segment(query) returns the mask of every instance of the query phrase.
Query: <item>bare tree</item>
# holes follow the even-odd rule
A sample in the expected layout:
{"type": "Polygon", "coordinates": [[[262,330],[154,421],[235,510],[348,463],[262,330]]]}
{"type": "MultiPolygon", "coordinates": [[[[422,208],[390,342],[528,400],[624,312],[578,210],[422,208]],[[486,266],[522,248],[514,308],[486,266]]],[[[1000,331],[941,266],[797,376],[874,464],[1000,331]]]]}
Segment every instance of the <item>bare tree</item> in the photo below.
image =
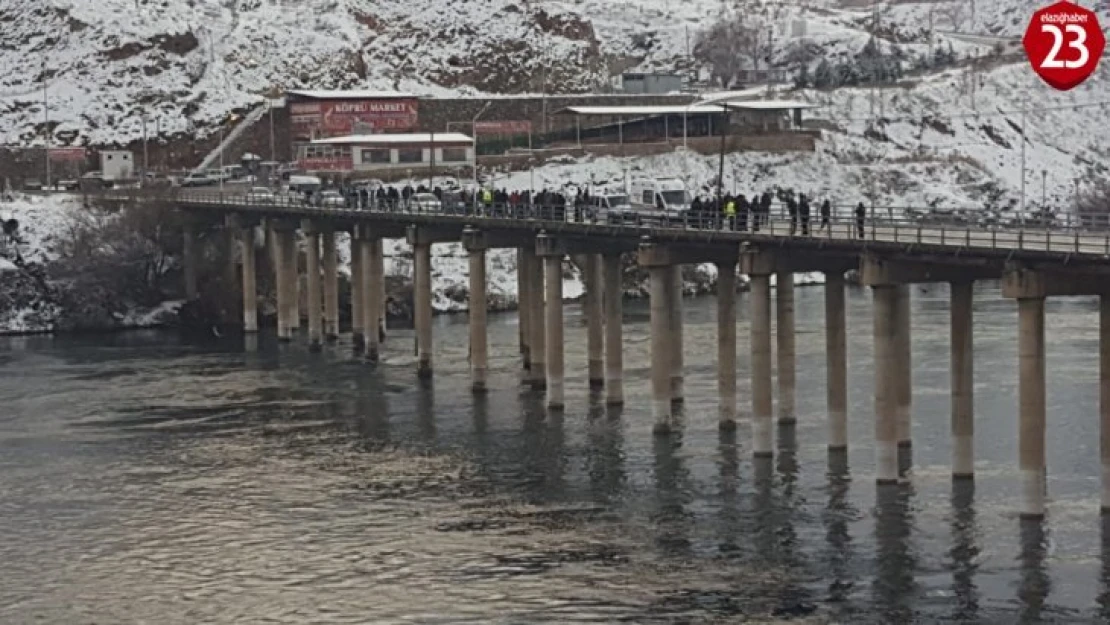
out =
{"type": "Polygon", "coordinates": [[[969,5],[968,0],[956,0],[940,8],[938,12],[949,25],[953,32],[963,32],[963,28],[968,25],[971,13],[972,5],[969,5]]]}
{"type": "Polygon", "coordinates": [[[1105,227],[1110,223],[1110,178],[1097,178],[1082,191],[1078,195],[1076,199],[1076,210],[1082,223],[1099,225],[1105,227]]]}
{"type": "Polygon", "coordinates": [[[725,88],[735,85],[739,78],[746,60],[754,66],[765,52],[766,43],[761,36],[761,27],[757,22],[741,13],[722,15],[721,19],[706,29],[698,33],[693,50],[693,58],[709,67],[712,81],[717,82],[725,88]]]}

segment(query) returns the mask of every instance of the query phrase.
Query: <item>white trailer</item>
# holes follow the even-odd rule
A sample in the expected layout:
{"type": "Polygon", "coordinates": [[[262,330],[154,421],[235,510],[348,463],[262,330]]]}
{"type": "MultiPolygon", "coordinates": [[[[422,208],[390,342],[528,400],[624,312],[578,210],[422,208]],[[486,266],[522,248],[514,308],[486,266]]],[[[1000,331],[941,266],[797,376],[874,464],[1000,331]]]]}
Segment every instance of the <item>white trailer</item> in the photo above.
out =
{"type": "Polygon", "coordinates": [[[131,180],[135,178],[135,169],[133,152],[128,151],[115,150],[111,151],[101,151],[100,154],[102,179],[106,181],[131,180]]]}

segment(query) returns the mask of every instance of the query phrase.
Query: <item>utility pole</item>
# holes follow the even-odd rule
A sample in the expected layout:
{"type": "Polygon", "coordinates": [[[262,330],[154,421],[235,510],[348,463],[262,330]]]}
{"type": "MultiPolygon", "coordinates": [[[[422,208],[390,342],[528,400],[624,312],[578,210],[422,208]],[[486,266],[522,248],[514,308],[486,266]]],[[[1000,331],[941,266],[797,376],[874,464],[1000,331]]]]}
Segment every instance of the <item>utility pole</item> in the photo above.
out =
{"type": "Polygon", "coordinates": [[[48,91],[48,80],[45,54],[42,58],[43,99],[44,109],[44,127],[45,137],[44,141],[45,147],[44,153],[45,173],[44,189],[49,189],[51,185],[51,162],[50,155],[52,134],[50,129],[49,114],[48,91]]]}
{"type": "Polygon", "coordinates": [[[143,149],[143,167],[142,178],[140,182],[140,187],[145,187],[149,169],[148,137],[147,136],[147,121],[144,113],[141,118],[143,149]]]}
{"type": "Polygon", "coordinates": [[[1023,101],[1021,114],[1021,168],[1020,215],[1019,219],[1022,226],[1024,227],[1026,204],[1026,127],[1027,107],[1028,99],[1023,101]]]}
{"type": "Polygon", "coordinates": [[[269,126],[271,162],[276,162],[276,146],[275,139],[274,116],[274,111],[273,98],[269,97],[269,126]]]}

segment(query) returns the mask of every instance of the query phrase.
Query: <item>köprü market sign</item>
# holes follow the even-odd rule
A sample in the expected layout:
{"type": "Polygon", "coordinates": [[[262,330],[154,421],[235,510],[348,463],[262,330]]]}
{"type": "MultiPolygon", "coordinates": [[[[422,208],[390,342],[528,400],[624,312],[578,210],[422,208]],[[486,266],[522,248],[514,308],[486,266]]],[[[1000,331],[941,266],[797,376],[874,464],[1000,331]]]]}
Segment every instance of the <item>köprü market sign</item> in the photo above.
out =
{"type": "Polygon", "coordinates": [[[416,99],[391,99],[387,100],[344,100],[298,103],[292,103],[290,109],[292,128],[296,139],[305,139],[338,136],[363,132],[407,131],[417,127],[418,105],[416,99]]]}

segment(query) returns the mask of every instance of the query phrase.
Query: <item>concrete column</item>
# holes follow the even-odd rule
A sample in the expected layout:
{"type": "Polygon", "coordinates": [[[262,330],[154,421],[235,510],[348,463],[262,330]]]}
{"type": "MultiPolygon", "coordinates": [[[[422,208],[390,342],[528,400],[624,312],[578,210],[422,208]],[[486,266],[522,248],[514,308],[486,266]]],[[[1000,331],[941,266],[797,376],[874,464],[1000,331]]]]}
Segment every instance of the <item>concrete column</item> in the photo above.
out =
{"type": "MultiPolygon", "coordinates": [[[[240,273],[236,257],[236,249],[240,230],[238,217],[233,214],[226,214],[224,218],[224,226],[222,234],[222,241],[225,253],[224,280],[227,289],[232,290],[238,285],[240,273]]],[[[233,323],[237,312],[233,309],[228,309],[226,322],[233,323]]]]}
{"type": "Polygon", "coordinates": [[[324,335],[329,342],[338,339],[339,322],[338,311],[338,290],[337,261],[335,237],[335,232],[329,229],[322,232],[324,296],[324,335]]]}
{"type": "Polygon", "coordinates": [[[289,323],[291,330],[291,335],[295,335],[299,330],[301,325],[300,304],[300,281],[298,257],[299,256],[297,230],[293,228],[285,232],[285,250],[288,256],[287,260],[289,269],[287,273],[289,298],[287,301],[290,308],[289,323]]]}
{"type": "Polygon", "coordinates": [[[1100,299],[1099,352],[1100,358],[1099,383],[1100,397],[1099,407],[1100,417],[1100,455],[1102,471],[1101,510],[1103,514],[1110,514],[1110,296],[1103,294],[1100,299]]]}
{"type": "Polygon", "coordinates": [[[830,451],[842,451],[847,449],[848,442],[847,421],[847,364],[845,286],[844,274],[840,272],[830,272],[825,275],[826,352],[827,372],[827,402],[830,451]]]}
{"type": "Polygon", "coordinates": [[[590,388],[600,388],[604,386],[603,349],[604,348],[601,263],[600,254],[587,254],[585,260],[584,272],[586,290],[585,295],[584,308],[587,324],[588,378],[590,388]]]}
{"type": "Polygon", "coordinates": [[[654,422],[654,433],[665,434],[670,432],[672,428],[671,394],[672,390],[672,359],[670,351],[672,347],[670,335],[673,330],[670,319],[673,308],[670,299],[674,297],[673,280],[673,272],[670,266],[661,265],[650,267],[650,310],[652,410],[654,422]]]}
{"type": "Polygon", "coordinates": [[[321,275],[320,270],[320,235],[315,229],[306,231],[306,262],[307,284],[307,302],[308,330],[310,350],[317,351],[321,349],[323,336],[321,275]]]}
{"type": "Polygon", "coordinates": [[[487,392],[488,359],[487,332],[487,311],[486,250],[481,247],[474,247],[469,250],[469,313],[470,359],[472,382],[472,390],[476,393],[487,392]]]}
{"type": "Polygon", "coordinates": [[[717,303],[718,345],[717,367],[719,398],[719,427],[723,430],[735,430],[736,406],[736,275],[737,268],[735,263],[718,263],[717,303]]]}
{"type": "Polygon", "coordinates": [[[287,289],[288,282],[285,275],[287,270],[285,249],[285,238],[283,233],[273,229],[271,224],[269,231],[270,247],[273,258],[274,278],[276,301],[277,327],[277,334],[280,341],[287,341],[291,339],[289,329],[287,300],[289,296],[287,289]]]}
{"type": "Polygon", "coordinates": [[[1019,329],[1019,467],[1021,475],[1023,496],[1020,513],[1023,518],[1041,518],[1044,514],[1045,486],[1045,442],[1046,420],[1044,320],[1045,297],[1018,298],[1019,329]]]}
{"type": "Polygon", "coordinates": [[[281,303],[283,314],[280,322],[282,329],[281,340],[289,341],[293,339],[296,327],[292,319],[298,312],[298,308],[294,298],[298,295],[294,285],[297,277],[294,262],[295,246],[294,231],[290,229],[282,229],[275,232],[276,250],[280,254],[278,265],[280,269],[281,295],[281,303]]]}
{"type": "Polygon", "coordinates": [[[752,372],[751,387],[753,415],[753,454],[758,457],[769,457],[773,455],[773,437],[772,418],[773,406],[771,344],[771,316],[770,283],[769,275],[752,274],[750,278],[751,314],[751,362],[752,372]]]}
{"type": "Polygon", "coordinates": [[[254,237],[255,229],[252,225],[241,229],[239,233],[239,240],[242,259],[243,318],[244,332],[249,333],[258,332],[257,300],[256,271],[254,237]]]}
{"type": "Polygon", "coordinates": [[[540,390],[546,389],[547,380],[546,371],[546,340],[544,306],[545,293],[543,263],[532,250],[529,263],[531,294],[529,301],[530,308],[529,327],[531,336],[530,347],[531,366],[529,372],[533,389],[540,390]]]}
{"type": "Polygon", "coordinates": [[[184,227],[182,256],[183,270],[183,276],[185,295],[188,300],[195,300],[198,296],[197,269],[196,240],[196,234],[195,227],[191,224],[186,223],[184,227]]]}
{"type": "Polygon", "coordinates": [[[903,284],[896,287],[897,297],[895,320],[896,343],[894,364],[897,376],[895,390],[895,406],[898,432],[897,437],[899,449],[908,450],[912,445],[912,351],[910,285],[903,284]]]}
{"type": "Polygon", "coordinates": [[[895,484],[898,480],[897,420],[896,416],[897,388],[898,375],[896,370],[897,328],[898,287],[893,285],[872,286],[873,296],[873,336],[874,342],[875,414],[876,478],[878,484],[895,484]]]}
{"type": "Polygon", "coordinates": [[[785,425],[795,424],[796,420],[795,399],[796,375],[795,357],[794,276],[792,272],[782,270],[776,274],[776,332],[778,392],[779,399],[778,414],[778,423],[785,425]]]}
{"type": "Polygon", "coordinates": [[[375,238],[367,238],[362,241],[360,256],[364,282],[362,292],[363,332],[366,358],[372,362],[377,362],[380,356],[379,313],[381,290],[381,276],[377,273],[380,267],[375,261],[375,256],[380,256],[381,250],[381,239],[375,238]]]}
{"type": "Polygon", "coordinates": [[[673,293],[669,302],[671,308],[668,316],[671,329],[670,335],[671,341],[671,402],[684,402],[684,338],[683,315],[683,286],[681,266],[676,264],[671,267],[671,273],[669,277],[670,287],[673,293]]]}
{"type": "Polygon", "coordinates": [[[606,255],[602,259],[603,271],[604,312],[605,318],[604,330],[605,336],[605,372],[606,404],[611,405],[620,405],[624,403],[623,384],[623,338],[622,333],[623,301],[621,257],[619,253],[606,255]]]}
{"type": "Polygon", "coordinates": [[[547,390],[547,406],[552,409],[562,409],[564,405],[564,348],[562,256],[544,256],[546,287],[546,297],[545,314],[547,358],[546,368],[547,390]]]}
{"type": "Polygon", "coordinates": [[[972,281],[951,283],[950,324],[951,367],[951,425],[952,447],[952,474],[954,479],[973,478],[974,471],[973,349],[972,281]]]}
{"type": "Polygon", "coordinates": [[[524,369],[530,369],[529,345],[531,337],[530,330],[530,299],[533,289],[531,282],[530,264],[534,257],[534,251],[523,247],[517,249],[517,270],[518,300],[517,304],[518,312],[518,333],[519,347],[524,369]]]}
{"type": "Polygon", "coordinates": [[[374,274],[377,281],[377,325],[375,325],[381,334],[381,341],[385,341],[387,334],[386,312],[386,307],[385,303],[389,301],[385,293],[385,240],[379,239],[374,244],[374,250],[371,256],[371,260],[374,264],[374,274]]]}
{"type": "Polygon", "coordinates": [[[363,291],[365,287],[362,249],[363,245],[363,238],[362,227],[357,226],[352,229],[350,244],[350,295],[352,336],[355,350],[360,352],[364,347],[364,314],[363,310],[365,298],[363,291]]]}
{"type": "Polygon", "coordinates": [[[418,362],[418,377],[425,379],[431,378],[433,369],[432,320],[431,257],[431,244],[418,244],[413,246],[414,266],[414,317],[417,340],[418,362]]]}

